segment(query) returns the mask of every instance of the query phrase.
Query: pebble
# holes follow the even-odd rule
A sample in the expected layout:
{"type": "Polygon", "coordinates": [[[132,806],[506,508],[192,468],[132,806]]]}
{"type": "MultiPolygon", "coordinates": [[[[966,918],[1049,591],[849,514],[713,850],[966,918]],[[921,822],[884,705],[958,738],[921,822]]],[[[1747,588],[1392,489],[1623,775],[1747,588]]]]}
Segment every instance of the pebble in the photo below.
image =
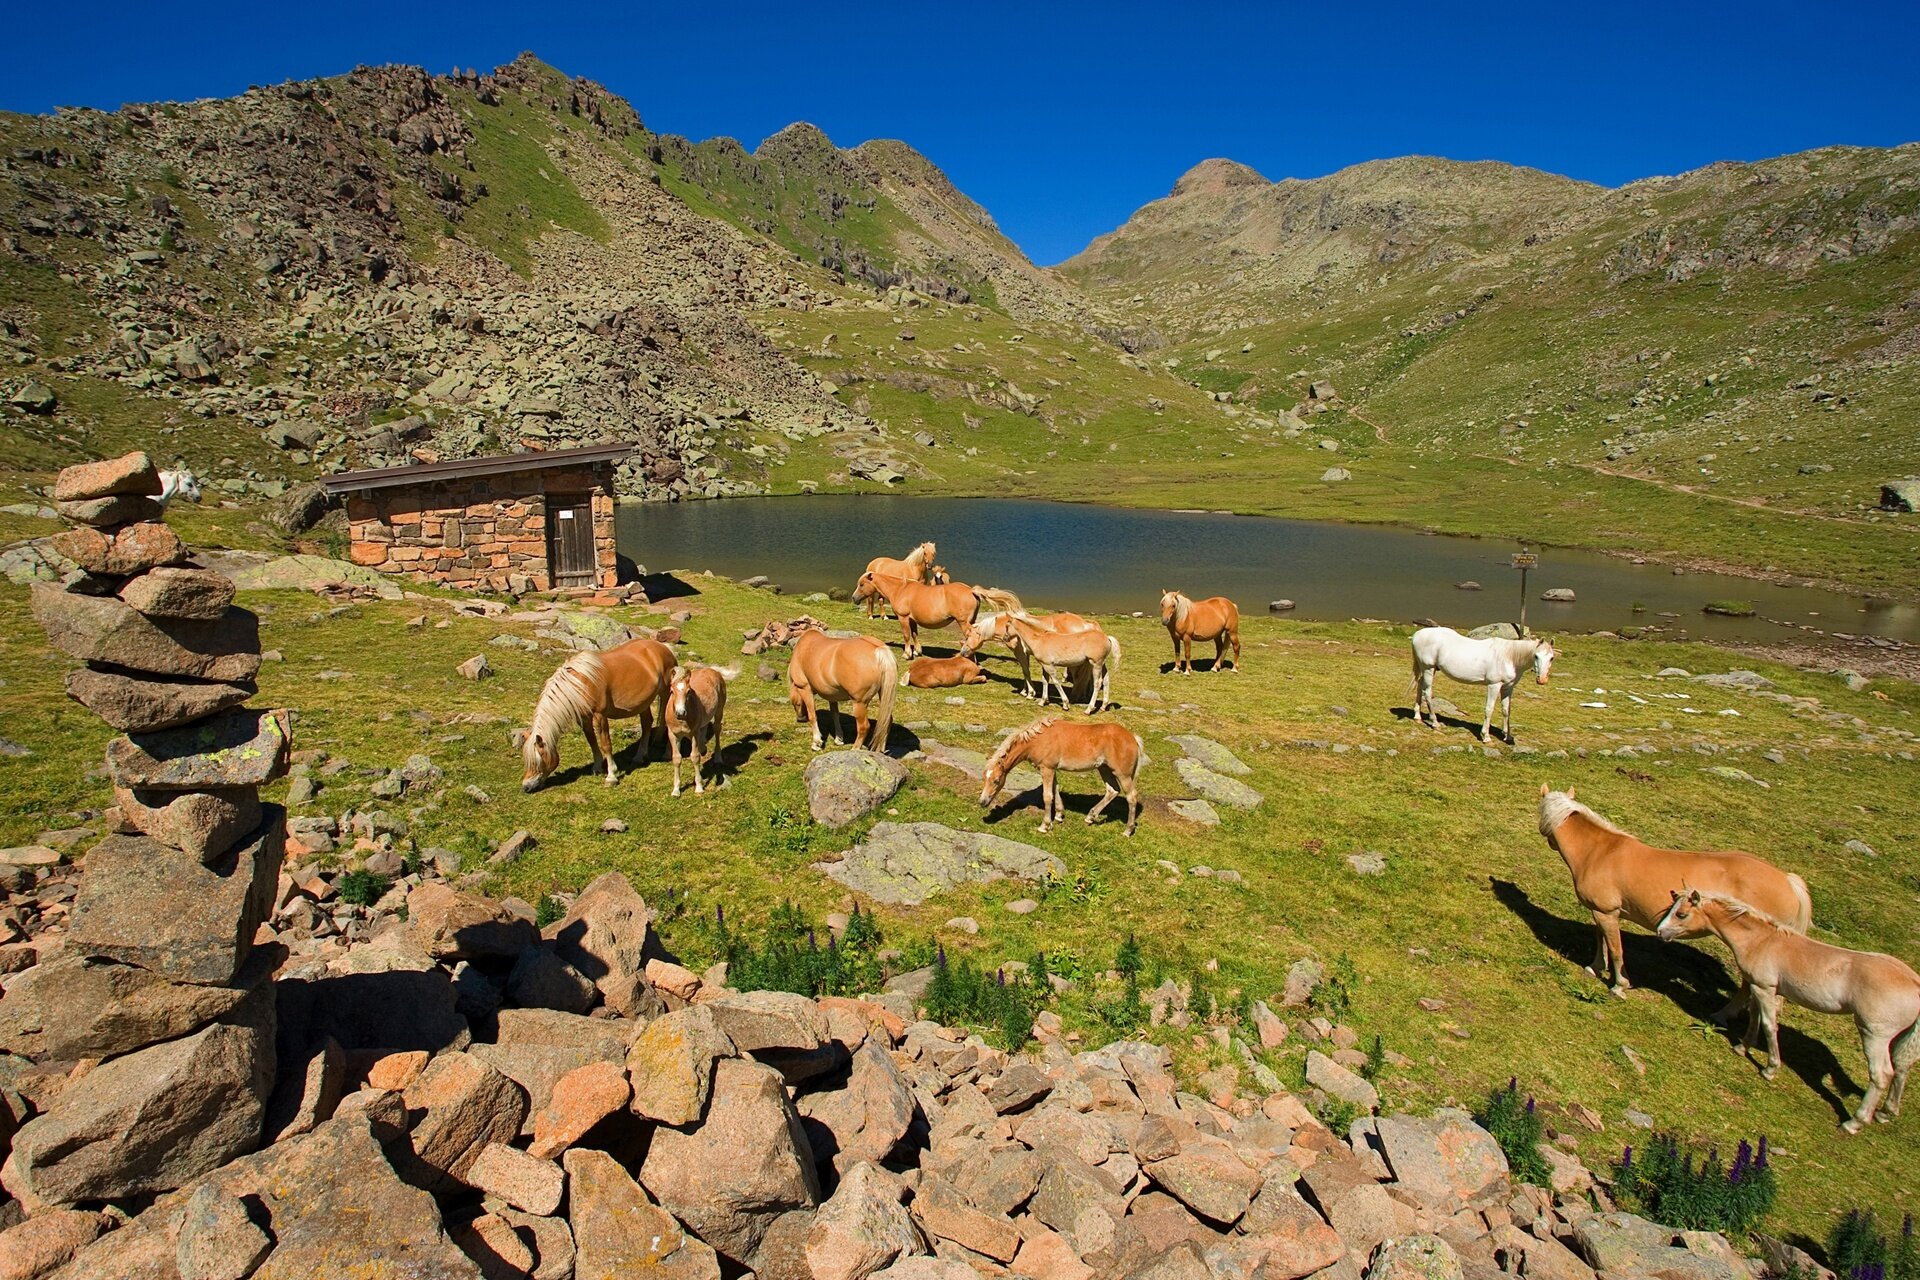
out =
{"type": "Polygon", "coordinates": [[[1031,898],[1022,898],[1008,903],[1006,908],[1010,913],[1023,916],[1030,914],[1038,909],[1039,903],[1031,898]]]}

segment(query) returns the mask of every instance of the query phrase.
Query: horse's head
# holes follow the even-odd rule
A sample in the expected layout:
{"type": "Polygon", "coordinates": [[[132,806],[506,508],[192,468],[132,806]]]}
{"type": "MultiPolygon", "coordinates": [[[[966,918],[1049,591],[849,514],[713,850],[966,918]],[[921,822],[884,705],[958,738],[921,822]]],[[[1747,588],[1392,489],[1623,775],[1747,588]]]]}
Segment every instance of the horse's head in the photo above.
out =
{"type": "Polygon", "coordinates": [[[1540,791],[1539,819],[1538,826],[1541,834],[1556,851],[1559,847],[1556,837],[1557,830],[1573,810],[1573,787],[1564,792],[1556,792],[1546,783],[1542,783],[1540,791]]]}
{"type": "Polygon", "coordinates": [[[936,553],[936,544],[930,540],[922,543],[916,549],[923,562],[930,565],[933,563],[936,553]]]}
{"type": "Polygon", "coordinates": [[[183,467],[160,472],[161,493],[157,496],[163,507],[176,498],[182,498],[197,503],[203,498],[200,479],[189,469],[183,467]]]}
{"type": "Polygon", "coordinates": [[[1672,891],[1672,905],[1658,924],[1656,932],[1660,938],[1667,941],[1700,936],[1712,930],[1704,912],[1702,895],[1696,890],[1687,889],[1683,886],[1684,891],[1672,891]]]}
{"type": "Polygon", "coordinates": [[[997,758],[989,761],[983,772],[980,804],[983,809],[990,809],[1010,770],[1010,766],[1004,758],[997,758]]]}
{"type": "Polygon", "coordinates": [[[537,732],[528,732],[522,744],[524,772],[522,784],[523,792],[531,793],[539,789],[546,779],[558,766],[558,753],[554,744],[548,742],[543,735],[537,732]]]}
{"type": "Polygon", "coordinates": [[[692,674],[690,668],[678,665],[671,674],[669,689],[670,706],[675,717],[685,724],[688,716],[688,701],[692,674]]]}
{"type": "Polygon", "coordinates": [[[1172,590],[1164,590],[1159,604],[1163,623],[1169,623],[1173,621],[1177,610],[1179,592],[1172,590]]]}
{"type": "Polygon", "coordinates": [[[852,597],[852,603],[861,604],[873,596],[877,589],[877,582],[875,574],[871,570],[863,573],[857,581],[852,597]]]}
{"type": "Polygon", "coordinates": [[[969,658],[993,637],[993,621],[997,616],[983,616],[977,617],[972,625],[966,628],[959,652],[961,656],[969,658]]]}
{"type": "Polygon", "coordinates": [[[1557,651],[1550,641],[1542,640],[1535,649],[1532,666],[1538,685],[1545,685],[1549,683],[1550,668],[1553,661],[1557,656],[1557,651]]]}
{"type": "Polygon", "coordinates": [[[950,584],[952,580],[951,575],[945,567],[937,564],[930,569],[929,582],[935,585],[945,585],[950,584]]]}

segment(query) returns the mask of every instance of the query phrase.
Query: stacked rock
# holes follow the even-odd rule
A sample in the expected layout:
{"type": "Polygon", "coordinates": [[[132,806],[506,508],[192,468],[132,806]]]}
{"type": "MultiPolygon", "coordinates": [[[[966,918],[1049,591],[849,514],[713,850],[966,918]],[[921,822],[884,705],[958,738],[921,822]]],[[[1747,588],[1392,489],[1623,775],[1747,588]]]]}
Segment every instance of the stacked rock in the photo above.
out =
{"type": "Polygon", "coordinates": [[[18,1130],[0,1181],[23,1202],[49,1204],[121,1198],[171,1189],[258,1146],[275,1061],[273,975],[279,948],[254,949],[255,932],[270,914],[284,849],[285,813],[260,801],[258,788],[285,773],[291,749],[288,713],[246,707],[261,660],[256,617],[234,605],[231,580],[197,564],[162,518],[159,474],[146,454],[67,468],[53,487],[56,509],[77,526],[56,541],[79,568],[61,584],[36,584],[31,607],[54,646],[85,663],[66,678],[68,693],[121,732],[105,753],[117,805],[116,832],[88,851],[64,949],[13,980],[0,1007],[0,1048],[44,1064],[103,1059],[18,1130]]]}

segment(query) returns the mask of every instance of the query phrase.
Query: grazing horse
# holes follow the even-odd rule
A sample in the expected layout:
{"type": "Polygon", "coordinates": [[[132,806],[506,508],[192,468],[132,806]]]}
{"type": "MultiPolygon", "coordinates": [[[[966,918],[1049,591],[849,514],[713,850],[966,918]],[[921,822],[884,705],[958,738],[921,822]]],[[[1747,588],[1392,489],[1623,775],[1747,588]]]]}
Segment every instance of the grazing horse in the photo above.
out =
{"type": "Polygon", "coordinates": [[[559,742],[570,729],[579,728],[588,739],[596,770],[604,760],[606,784],[610,786],[620,778],[613,756],[609,720],[638,716],[641,722],[641,761],[645,760],[652,734],[655,703],[664,722],[666,697],[676,660],[673,650],[660,642],[642,637],[611,649],[578,653],[568,658],[545,683],[522,746],[524,767],[523,791],[534,792],[559,765],[559,742]]]}
{"type": "Polygon", "coordinates": [[[1120,661],[1120,647],[1117,640],[1096,628],[1092,630],[1063,633],[1041,628],[1023,614],[1015,613],[1004,617],[1024,666],[1028,657],[1038,661],[1041,671],[1040,699],[1044,707],[1050,699],[1049,689],[1057,684],[1064,709],[1068,708],[1068,680],[1073,669],[1084,665],[1090,669],[1092,678],[1087,709],[1088,715],[1110,704],[1110,680],[1120,661]]]}
{"type": "Polygon", "coordinates": [[[723,729],[727,683],[739,674],[739,668],[724,669],[708,666],[676,667],[671,679],[664,717],[667,740],[674,773],[672,797],[681,795],[681,739],[685,739],[693,764],[694,790],[697,795],[703,793],[702,772],[708,760],[717,760],[723,729]]]}
{"type": "Polygon", "coordinates": [[[1178,591],[1166,590],[1161,597],[1161,618],[1172,639],[1176,673],[1192,675],[1191,652],[1194,640],[1212,640],[1216,644],[1215,672],[1221,672],[1229,642],[1233,651],[1233,671],[1241,671],[1240,617],[1237,607],[1230,599],[1217,596],[1196,602],[1178,591]]]}
{"type": "Polygon", "coordinates": [[[1904,962],[1887,954],[1856,951],[1805,937],[1736,897],[1691,890],[1673,893],[1671,906],[1657,927],[1660,938],[1671,940],[1713,933],[1728,945],[1752,986],[1757,1015],[1747,1029],[1742,1049],[1750,1049],[1763,1026],[1768,1037],[1768,1060],[1762,1075],[1771,1080],[1782,1062],[1777,1039],[1780,997],[1815,1011],[1853,1015],[1871,1078],[1857,1112],[1841,1126],[1854,1134],[1873,1121],[1883,1099],[1887,1118],[1898,1116],[1907,1076],[1920,1054],[1920,974],[1904,962]]]}
{"type": "MultiPolygon", "coordinates": [[[[1652,847],[1619,829],[1576,800],[1572,791],[1556,792],[1542,785],[1537,826],[1551,847],[1561,854],[1572,876],[1575,895],[1592,914],[1597,932],[1596,960],[1589,971],[1605,982],[1611,965],[1613,991],[1622,997],[1631,984],[1626,977],[1620,925],[1623,918],[1648,929],[1657,928],[1669,905],[1671,890],[1686,883],[1753,902],[1793,931],[1804,932],[1810,926],[1812,905],[1805,881],[1745,852],[1693,852],[1652,847]]],[[[1748,1002],[1744,979],[1741,990],[1715,1018],[1721,1022],[1748,1002]]]]}
{"type": "Polygon", "coordinates": [[[810,630],[795,640],[788,670],[790,701],[799,720],[813,725],[812,749],[818,751],[824,746],[815,699],[825,701],[838,722],[840,701],[851,701],[856,725],[852,744],[883,752],[891,724],[898,674],[896,661],[888,645],[866,636],[839,638],[810,630]],[[877,702],[879,711],[872,721],[870,742],[868,707],[877,702]]]}
{"type": "Polygon", "coordinates": [[[1124,793],[1129,810],[1123,835],[1134,835],[1140,803],[1137,782],[1138,770],[1149,762],[1141,737],[1113,722],[1067,723],[1050,714],[1007,736],[986,761],[980,802],[983,809],[990,809],[1013,767],[1028,760],[1039,770],[1042,779],[1043,815],[1039,831],[1046,834],[1065,811],[1056,780],[1057,771],[1097,771],[1105,784],[1105,792],[1084,819],[1091,826],[1110,802],[1124,793]]]}
{"type": "Polygon", "coordinates": [[[921,652],[918,636],[920,627],[934,628],[957,625],[963,633],[970,627],[985,601],[1013,609],[1021,608],[1018,599],[1007,591],[958,583],[934,585],[892,575],[869,572],[861,575],[852,599],[856,605],[884,595],[901,623],[905,656],[911,660],[921,652]]]}
{"type": "MultiPolygon", "coordinates": [[[[899,559],[883,556],[873,558],[866,567],[865,573],[890,575],[921,582],[943,581],[935,576],[936,568],[933,562],[936,551],[935,542],[928,541],[920,544],[904,557],[899,559]]],[[[874,616],[879,602],[874,596],[867,596],[868,617],[874,616]]]]}
{"type": "Polygon", "coordinates": [[[900,680],[901,687],[912,687],[925,689],[955,687],[963,685],[987,683],[987,678],[977,662],[966,656],[955,656],[943,659],[921,658],[914,660],[900,680]]]}
{"type": "Polygon", "coordinates": [[[1472,638],[1446,627],[1434,626],[1417,629],[1411,638],[1416,722],[1424,704],[1433,728],[1440,728],[1431,702],[1435,668],[1460,682],[1486,685],[1487,691],[1480,741],[1490,742],[1490,724],[1496,701],[1502,705],[1505,740],[1510,744],[1514,741],[1511,725],[1511,697],[1525,670],[1532,669],[1538,685],[1548,685],[1551,663],[1558,654],[1550,641],[1543,639],[1472,638]]]}
{"type": "MultiPolygon", "coordinates": [[[[1017,643],[1008,612],[981,613],[968,630],[960,651],[962,656],[970,657],[991,641],[1006,645],[1020,663],[1023,679],[1022,696],[1032,697],[1034,693],[1030,655],[1017,643]]],[[[1065,634],[1099,630],[1098,624],[1074,613],[1063,611],[1044,616],[1023,615],[1037,627],[1065,634]]],[[[1079,697],[1083,680],[1091,676],[1090,668],[1076,667],[1073,671],[1074,697],[1079,697]]]]}
{"type": "Polygon", "coordinates": [[[160,471],[161,490],[155,499],[163,512],[175,498],[183,498],[196,504],[203,498],[200,479],[190,469],[180,468],[160,471]]]}

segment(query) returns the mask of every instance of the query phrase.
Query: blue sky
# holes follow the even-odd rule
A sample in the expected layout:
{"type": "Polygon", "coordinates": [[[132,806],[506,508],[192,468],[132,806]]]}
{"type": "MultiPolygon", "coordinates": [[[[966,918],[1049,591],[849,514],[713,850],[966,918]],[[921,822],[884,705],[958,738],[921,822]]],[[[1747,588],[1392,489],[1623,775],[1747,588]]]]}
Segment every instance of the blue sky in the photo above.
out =
{"type": "Polygon", "coordinates": [[[1914,51],[1920,47],[1920,6],[1912,3],[1482,4],[1451,10],[1424,4],[1000,4],[498,4],[150,4],[22,5],[8,17],[10,44],[0,108],[19,110],[228,95],[254,85],[386,62],[489,68],[528,48],[563,70],[600,81],[632,100],[650,128],[693,136],[733,135],[751,146],[792,120],[811,120],[843,147],[874,137],[902,137],[947,171],[1037,262],[1057,262],[1119,223],[1203,157],[1229,155],[1272,177],[1312,177],[1368,159],[1415,153],[1518,162],[1610,185],[1725,159],[1752,159],[1836,143],[1891,145],[1920,139],[1914,51]]]}

